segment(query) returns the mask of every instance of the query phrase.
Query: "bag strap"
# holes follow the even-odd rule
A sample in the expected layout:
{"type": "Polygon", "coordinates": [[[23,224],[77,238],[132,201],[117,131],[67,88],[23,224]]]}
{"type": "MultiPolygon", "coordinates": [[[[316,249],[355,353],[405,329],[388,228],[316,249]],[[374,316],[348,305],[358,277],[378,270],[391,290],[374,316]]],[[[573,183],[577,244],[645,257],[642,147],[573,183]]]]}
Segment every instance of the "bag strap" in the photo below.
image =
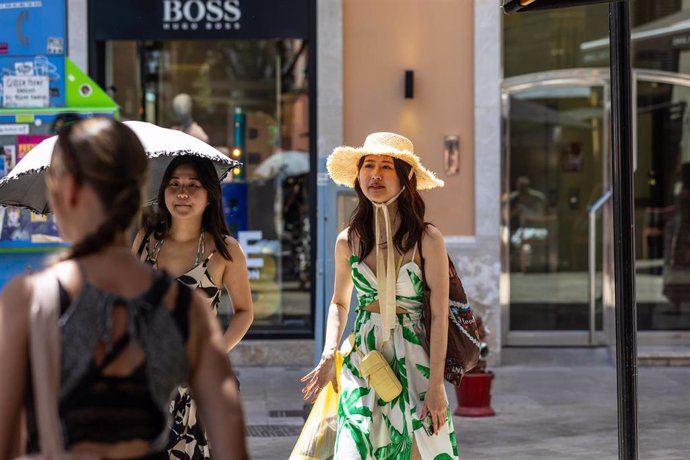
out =
{"type": "Polygon", "coordinates": [[[424,270],[425,260],[423,254],[422,246],[422,242],[424,235],[423,233],[418,243],[418,247],[420,258],[421,264],[420,266],[422,274],[422,280],[425,286],[426,286],[425,275],[425,268],[424,270]]]}
{"type": "Polygon", "coordinates": [[[46,458],[59,458],[64,452],[64,443],[59,419],[58,408],[60,377],[60,335],[58,323],[59,297],[58,277],[51,268],[31,276],[32,290],[29,331],[29,342],[32,377],[38,434],[42,453],[46,458]]]}
{"type": "MultiPolygon", "coordinates": [[[[147,247],[148,241],[150,237],[153,232],[153,228],[148,228],[145,233],[143,238],[137,251],[137,255],[140,259],[142,257],[141,256],[145,247],[147,247]]],[[[147,252],[148,254],[148,250],[147,248],[147,252]]]]}
{"type": "MultiPolygon", "coordinates": [[[[425,275],[425,261],[422,250],[422,241],[424,236],[422,235],[418,243],[419,252],[421,263],[420,267],[422,272],[422,280],[425,286],[427,286],[425,275]]],[[[448,253],[449,273],[449,277],[457,277],[457,271],[455,267],[449,254],[448,253]]]]}

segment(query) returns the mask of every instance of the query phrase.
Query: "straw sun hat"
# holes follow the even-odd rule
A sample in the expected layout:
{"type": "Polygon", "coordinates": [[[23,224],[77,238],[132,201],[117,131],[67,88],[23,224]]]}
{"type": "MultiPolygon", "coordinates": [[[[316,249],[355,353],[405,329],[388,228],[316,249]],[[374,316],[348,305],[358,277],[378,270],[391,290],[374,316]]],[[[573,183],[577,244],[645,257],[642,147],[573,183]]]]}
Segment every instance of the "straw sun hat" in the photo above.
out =
{"type": "Polygon", "coordinates": [[[346,146],[336,147],[328,158],[327,163],[328,173],[335,183],[353,188],[358,174],[357,166],[360,159],[365,156],[372,155],[384,155],[394,157],[406,162],[412,167],[417,177],[417,190],[425,190],[444,186],[444,181],[437,178],[433,172],[423,167],[419,157],[414,154],[414,147],[411,141],[405,137],[398,134],[385,132],[378,132],[367,135],[363,146],[358,148],[346,146]]]}

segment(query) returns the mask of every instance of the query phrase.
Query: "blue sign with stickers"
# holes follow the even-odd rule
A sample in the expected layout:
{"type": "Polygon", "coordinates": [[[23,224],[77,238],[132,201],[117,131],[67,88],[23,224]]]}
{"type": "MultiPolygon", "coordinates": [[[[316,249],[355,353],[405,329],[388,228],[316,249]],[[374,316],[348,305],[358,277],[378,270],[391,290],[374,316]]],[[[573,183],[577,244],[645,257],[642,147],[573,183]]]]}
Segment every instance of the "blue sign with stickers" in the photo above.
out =
{"type": "Polygon", "coordinates": [[[65,0],[0,0],[0,28],[3,32],[0,36],[0,56],[21,56],[32,55],[65,56],[67,47],[66,26],[66,5],[65,0]]]}
{"type": "Polygon", "coordinates": [[[66,7],[65,0],[0,0],[0,30],[5,31],[0,36],[0,108],[36,108],[61,107],[66,105],[65,90],[66,20],[66,7]]]}

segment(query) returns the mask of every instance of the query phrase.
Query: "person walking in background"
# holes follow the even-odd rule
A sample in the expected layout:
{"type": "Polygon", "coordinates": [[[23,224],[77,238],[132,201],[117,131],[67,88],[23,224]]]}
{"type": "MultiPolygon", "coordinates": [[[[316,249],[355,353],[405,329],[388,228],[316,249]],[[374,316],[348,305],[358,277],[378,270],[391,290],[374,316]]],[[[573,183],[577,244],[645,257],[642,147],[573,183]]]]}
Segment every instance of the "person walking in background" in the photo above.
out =
{"type": "Polygon", "coordinates": [[[335,246],[335,283],[333,297],[329,308],[325,343],[321,360],[317,367],[303,378],[305,399],[313,399],[330,381],[339,393],[339,407],[334,455],[336,459],[363,459],[457,458],[457,446],[444,387],[444,367],[447,341],[449,284],[447,255],[442,234],[437,228],[424,221],[425,204],[417,191],[442,186],[443,182],[422,166],[410,140],[394,133],[369,134],[362,148],[338,147],[329,157],[327,164],[329,175],[338,184],[354,188],[359,199],[348,228],[339,233],[335,246]],[[384,402],[363,374],[361,366],[363,356],[376,350],[382,353],[402,385],[402,392],[389,402],[384,402]],[[346,341],[342,348],[344,359],[338,389],[335,372],[335,352],[346,323],[353,286],[357,290],[358,300],[353,343],[346,341]],[[422,257],[431,294],[431,351],[424,350],[425,332],[421,317],[423,290],[422,257]],[[348,342],[355,351],[348,351],[348,342]]]}
{"type": "MultiPolygon", "coordinates": [[[[210,160],[193,156],[180,156],[173,160],[165,172],[158,192],[158,211],[148,225],[139,232],[133,244],[141,260],[170,273],[187,286],[201,290],[205,297],[208,309],[217,316],[222,288],[227,289],[235,313],[224,336],[225,351],[230,350],[244,337],[253,320],[253,308],[246,259],[238,242],[230,236],[223,216],[220,185],[215,169],[210,160]]],[[[204,430],[206,421],[197,419],[196,405],[188,388],[181,386],[170,408],[173,418],[173,424],[168,447],[170,458],[209,459],[215,447],[209,447],[204,430]]]]}
{"type": "MultiPolygon", "coordinates": [[[[502,201],[509,206],[510,212],[508,222],[511,234],[511,246],[517,250],[520,264],[520,269],[524,274],[531,264],[534,249],[533,246],[548,246],[549,238],[548,224],[554,217],[547,215],[547,199],[543,193],[531,187],[531,182],[528,176],[519,176],[516,180],[515,190],[504,196],[502,201]]],[[[555,271],[555,260],[551,261],[552,271],[555,271]]]]}
{"type": "MultiPolygon", "coordinates": [[[[36,274],[18,276],[7,285],[0,300],[0,371],[4,377],[0,383],[0,458],[12,458],[20,451],[18,437],[22,403],[26,412],[27,453],[42,453],[45,458],[58,458],[48,448],[55,445],[80,458],[167,459],[164,447],[168,437],[167,409],[175,387],[189,384],[194,391],[218,459],[245,459],[246,455],[242,409],[220,329],[201,295],[174,281],[165,271],[155,271],[131,254],[127,233],[142,203],[142,189],[148,175],[148,160],[136,135],[122,123],[104,118],[91,118],[66,127],[59,135],[46,178],[50,209],[54,212],[62,238],[73,245],[64,259],[36,274]],[[59,360],[41,360],[49,365],[40,367],[37,351],[30,328],[38,324],[37,313],[56,316],[54,343],[59,349],[59,360]],[[46,400],[44,379],[53,375],[60,378],[54,401],[46,400]],[[45,430],[53,410],[60,417],[53,430],[45,430]]],[[[48,335],[37,342],[50,340],[48,335]]]]}

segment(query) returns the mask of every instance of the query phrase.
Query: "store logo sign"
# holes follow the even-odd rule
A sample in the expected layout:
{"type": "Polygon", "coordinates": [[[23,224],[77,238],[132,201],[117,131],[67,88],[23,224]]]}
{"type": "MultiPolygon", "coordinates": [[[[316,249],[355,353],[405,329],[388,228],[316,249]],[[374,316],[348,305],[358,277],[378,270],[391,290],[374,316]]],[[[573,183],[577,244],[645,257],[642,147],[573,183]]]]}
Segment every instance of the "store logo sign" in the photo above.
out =
{"type": "Polygon", "coordinates": [[[241,13],[240,0],[163,0],[163,18],[162,25],[164,30],[238,30],[240,26],[241,13]]]}

